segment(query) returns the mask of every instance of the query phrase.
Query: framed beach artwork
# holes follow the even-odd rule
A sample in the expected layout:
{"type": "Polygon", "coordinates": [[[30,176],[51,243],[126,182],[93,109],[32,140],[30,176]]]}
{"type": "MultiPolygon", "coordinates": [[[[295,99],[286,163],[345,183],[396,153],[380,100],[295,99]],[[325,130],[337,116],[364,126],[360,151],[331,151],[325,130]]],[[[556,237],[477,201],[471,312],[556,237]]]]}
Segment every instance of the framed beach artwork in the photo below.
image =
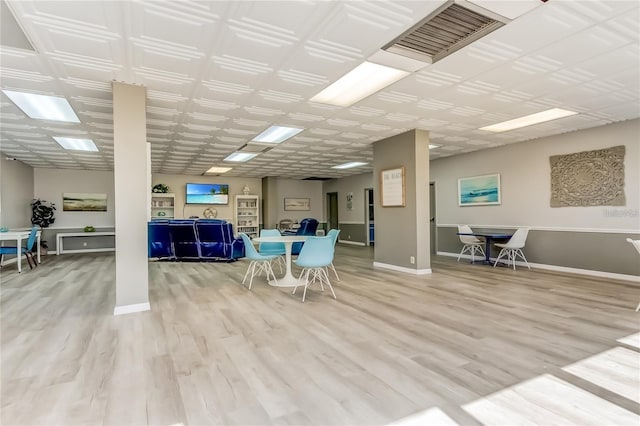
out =
{"type": "Polygon", "coordinates": [[[462,178],[458,179],[458,202],[459,206],[497,205],[501,204],[500,182],[500,174],[486,175],[462,178]]]}
{"type": "Polygon", "coordinates": [[[284,198],[284,211],[310,211],[310,198],[284,198]]]}
{"type": "Polygon", "coordinates": [[[63,211],[80,211],[107,212],[107,194],[103,193],[63,193],[63,211]]]}

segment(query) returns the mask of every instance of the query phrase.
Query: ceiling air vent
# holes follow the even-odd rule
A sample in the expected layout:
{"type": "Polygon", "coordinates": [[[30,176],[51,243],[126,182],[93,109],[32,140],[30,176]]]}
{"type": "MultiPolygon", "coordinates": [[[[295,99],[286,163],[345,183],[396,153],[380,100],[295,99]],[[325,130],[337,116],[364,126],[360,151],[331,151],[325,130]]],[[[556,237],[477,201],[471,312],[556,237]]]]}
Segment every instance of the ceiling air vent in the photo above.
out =
{"type": "Polygon", "coordinates": [[[430,63],[434,63],[463,47],[499,28],[509,21],[508,19],[467,2],[450,0],[426,18],[383,48],[386,51],[430,63]]]}

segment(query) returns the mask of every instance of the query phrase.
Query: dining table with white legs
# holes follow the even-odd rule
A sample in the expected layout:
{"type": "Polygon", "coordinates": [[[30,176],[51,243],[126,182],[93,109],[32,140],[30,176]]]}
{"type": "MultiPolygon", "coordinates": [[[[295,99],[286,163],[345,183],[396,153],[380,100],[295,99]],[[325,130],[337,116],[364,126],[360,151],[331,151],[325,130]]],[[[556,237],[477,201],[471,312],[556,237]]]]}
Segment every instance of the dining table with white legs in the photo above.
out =
{"type": "Polygon", "coordinates": [[[304,242],[310,236],[302,235],[284,235],[280,236],[269,236],[252,238],[252,241],[258,243],[284,243],[285,248],[286,266],[286,271],[284,277],[276,279],[277,281],[270,280],[268,284],[277,287],[295,287],[300,285],[304,285],[304,283],[300,284],[300,280],[294,276],[291,271],[292,247],[294,242],[304,242]]]}
{"type": "MultiPolygon", "coordinates": [[[[16,246],[17,268],[19,273],[21,273],[22,247],[22,240],[28,240],[31,230],[11,230],[6,232],[0,232],[0,242],[7,241],[16,241],[16,246]]],[[[41,231],[37,231],[36,243],[37,249],[37,263],[40,264],[41,260],[40,245],[41,231]]]]}

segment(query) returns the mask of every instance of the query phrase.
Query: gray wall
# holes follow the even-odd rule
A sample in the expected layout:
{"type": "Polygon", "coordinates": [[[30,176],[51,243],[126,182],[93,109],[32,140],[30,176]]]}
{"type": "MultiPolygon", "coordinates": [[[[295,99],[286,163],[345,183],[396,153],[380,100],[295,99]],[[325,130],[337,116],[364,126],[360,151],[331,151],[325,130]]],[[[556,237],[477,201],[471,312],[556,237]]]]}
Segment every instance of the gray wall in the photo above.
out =
{"type": "Polygon", "coordinates": [[[624,238],[640,238],[640,119],[628,121],[505,146],[431,161],[431,180],[436,182],[436,216],[438,228],[438,252],[458,252],[461,246],[452,228],[458,224],[469,224],[475,229],[489,228],[511,230],[518,226],[532,227],[524,252],[532,262],[607,272],[638,275],[636,254],[624,238]],[[550,208],[550,156],[610,147],[617,145],[626,145],[625,168],[625,180],[626,206],[570,207],[550,208]],[[461,207],[457,203],[457,178],[486,174],[501,173],[502,205],[461,207]]]}
{"type": "Polygon", "coordinates": [[[338,192],[338,217],[340,233],[339,239],[343,241],[348,241],[366,244],[365,214],[366,210],[364,188],[373,188],[373,174],[369,172],[362,174],[326,181],[323,183],[323,192],[326,205],[326,193],[338,192]],[[351,209],[348,208],[347,197],[351,192],[353,194],[352,205],[351,209]]]}
{"type": "MultiPolygon", "coordinates": [[[[20,228],[31,227],[31,211],[30,204],[34,196],[34,172],[31,167],[17,160],[6,160],[5,155],[0,153],[0,227],[15,228],[20,228]]],[[[48,201],[55,201],[45,197],[42,197],[48,201]]]]}
{"type": "Polygon", "coordinates": [[[294,221],[299,221],[305,218],[314,218],[323,223],[325,215],[324,211],[322,185],[322,181],[309,181],[290,179],[269,177],[266,184],[268,189],[268,220],[263,224],[264,228],[274,228],[279,221],[283,219],[290,219],[294,221]],[[284,210],[284,198],[310,198],[310,210],[306,211],[296,211],[284,210]]]}
{"type": "Polygon", "coordinates": [[[381,263],[417,270],[430,269],[428,216],[429,173],[428,132],[420,130],[413,130],[374,143],[374,193],[377,197],[375,204],[375,261],[381,263]],[[379,177],[382,170],[400,167],[405,166],[405,198],[406,202],[404,207],[381,207],[379,177]],[[416,264],[410,264],[410,256],[416,257],[416,264]]]}

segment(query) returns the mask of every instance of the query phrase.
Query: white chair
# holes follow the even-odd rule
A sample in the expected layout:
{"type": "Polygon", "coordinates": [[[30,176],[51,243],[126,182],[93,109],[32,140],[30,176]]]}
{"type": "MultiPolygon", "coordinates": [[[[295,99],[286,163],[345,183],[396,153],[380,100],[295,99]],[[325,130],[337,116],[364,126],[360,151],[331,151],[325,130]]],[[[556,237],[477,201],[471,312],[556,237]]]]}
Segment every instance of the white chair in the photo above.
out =
{"type": "Polygon", "coordinates": [[[525,246],[526,239],[530,228],[518,228],[507,243],[502,244],[497,242],[494,246],[502,248],[494,264],[494,268],[502,256],[507,256],[507,262],[512,262],[514,271],[516,264],[516,256],[520,256],[530,270],[530,267],[522,251],[525,246]]]}
{"type": "MultiPolygon", "coordinates": [[[[462,255],[467,251],[471,254],[472,262],[476,261],[475,260],[475,256],[476,252],[477,252],[485,256],[485,252],[483,246],[485,242],[474,236],[468,235],[459,235],[460,240],[463,245],[463,247],[459,255],[457,260],[459,261],[462,255]]],[[[472,229],[467,225],[458,225],[458,233],[465,233],[469,234],[473,233],[472,229]]]]}
{"type": "MultiPolygon", "coordinates": [[[[638,252],[640,255],[640,240],[634,240],[630,238],[627,238],[626,241],[632,244],[638,252]]],[[[640,311],[640,305],[639,303],[635,310],[636,312],[640,311]]]]}

